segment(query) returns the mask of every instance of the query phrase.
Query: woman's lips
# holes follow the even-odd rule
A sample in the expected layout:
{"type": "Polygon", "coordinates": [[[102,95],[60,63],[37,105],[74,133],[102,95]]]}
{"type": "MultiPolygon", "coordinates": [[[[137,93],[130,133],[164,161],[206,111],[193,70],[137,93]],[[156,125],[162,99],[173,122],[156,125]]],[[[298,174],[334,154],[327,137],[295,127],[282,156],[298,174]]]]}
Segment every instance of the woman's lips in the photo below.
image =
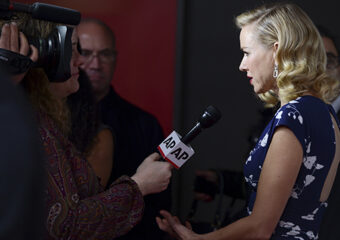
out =
{"type": "Polygon", "coordinates": [[[249,79],[250,84],[252,84],[253,78],[252,77],[248,77],[249,79]]]}

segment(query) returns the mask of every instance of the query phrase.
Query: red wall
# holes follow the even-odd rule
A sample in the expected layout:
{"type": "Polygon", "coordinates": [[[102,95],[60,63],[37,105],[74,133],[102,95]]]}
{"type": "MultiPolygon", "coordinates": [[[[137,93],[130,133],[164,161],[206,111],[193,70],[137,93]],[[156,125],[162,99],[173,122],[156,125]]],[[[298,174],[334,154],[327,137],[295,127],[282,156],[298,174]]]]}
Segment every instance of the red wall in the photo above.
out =
{"type": "MultiPolygon", "coordinates": [[[[118,60],[116,73],[112,83],[119,94],[133,103],[153,114],[157,117],[161,124],[166,135],[172,130],[173,111],[175,47],[176,9],[176,1],[172,0],[97,0],[93,1],[85,0],[43,0],[39,2],[55,4],[61,6],[75,9],[81,12],[83,17],[96,17],[104,21],[115,31],[117,39],[118,60]]],[[[31,1],[17,0],[17,2],[30,3],[37,1],[31,1]]]]}

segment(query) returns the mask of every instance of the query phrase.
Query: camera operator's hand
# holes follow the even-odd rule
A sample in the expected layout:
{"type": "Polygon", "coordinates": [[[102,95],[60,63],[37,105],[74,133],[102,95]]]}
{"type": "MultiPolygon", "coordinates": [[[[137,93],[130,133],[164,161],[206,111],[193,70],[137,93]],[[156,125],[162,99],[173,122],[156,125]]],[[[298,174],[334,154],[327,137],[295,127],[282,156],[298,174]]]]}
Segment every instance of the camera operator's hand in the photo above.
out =
{"type": "MultiPolygon", "coordinates": [[[[29,45],[28,41],[25,35],[21,32],[19,32],[17,25],[14,21],[10,24],[4,24],[1,31],[0,42],[0,48],[1,48],[26,56],[29,54],[31,48],[31,54],[30,52],[29,58],[35,63],[38,59],[38,52],[37,48],[32,45],[29,45]]],[[[14,76],[12,76],[12,81],[13,79],[14,83],[19,83],[23,78],[26,73],[21,73],[23,74],[18,74],[14,76]]]]}
{"type": "Polygon", "coordinates": [[[170,182],[171,174],[172,167],[170,163],[163,161],[158,161],[161,156],[157,153],[153,153],[146,158],[139,166],[135,174],[131,177],[138,185],[140,190],[144,196],[148,194],[157,193],[165,190],[170,182]]]}

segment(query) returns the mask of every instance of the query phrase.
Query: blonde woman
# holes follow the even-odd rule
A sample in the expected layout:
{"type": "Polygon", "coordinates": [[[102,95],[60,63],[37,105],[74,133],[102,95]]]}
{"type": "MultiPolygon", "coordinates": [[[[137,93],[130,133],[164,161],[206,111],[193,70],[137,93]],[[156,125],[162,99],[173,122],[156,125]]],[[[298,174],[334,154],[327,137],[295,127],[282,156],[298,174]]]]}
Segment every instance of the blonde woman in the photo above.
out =
{"type": "Polygon", "coordinates": [[[275,105],[278,101],[281,106],[264,130],[257,144],[251,152],[244,166],[244,172],[245,178],[252,190],[248,208],[248,216],[214,232],[200,235],[181,225],[177,218],[165,211],[161,212],[163,219],[158,218],[157,223],[161,229],[170,233],[178,239],[186,239],[190,240],[207,239],[215,240],[226,239],[318,239],[318,232],[340,159],[340,136],[337,117],[332,107],[328,104],[335,95],[337,84],[335,80],[331,79],[325,74],[326,66],[326,56],[322,40],[316,28],[306,13],[294,4],[279,4],[263,6],[239,15],[236,19],[236,23],[240,30],[240,47],[244,54],[239,69],[246,72],[254,91],[265,102],[270,105],[275,105]]]}

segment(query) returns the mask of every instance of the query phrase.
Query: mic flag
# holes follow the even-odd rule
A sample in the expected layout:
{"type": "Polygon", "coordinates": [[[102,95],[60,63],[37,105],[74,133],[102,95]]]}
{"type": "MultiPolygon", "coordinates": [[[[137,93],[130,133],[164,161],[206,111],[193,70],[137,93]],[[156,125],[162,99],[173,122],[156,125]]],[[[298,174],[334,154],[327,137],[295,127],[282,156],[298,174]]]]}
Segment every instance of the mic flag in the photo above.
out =
{"type": "Polygon", "coordinates": [[[173,165],[176,169],[180,168],[186,161],[190,159],[194,152],[190,145],[185,144],[180,140],[181,136],[175,131],[173,131],[158,147],[158,151],[159,151],[163,158],[173,165]]]}

